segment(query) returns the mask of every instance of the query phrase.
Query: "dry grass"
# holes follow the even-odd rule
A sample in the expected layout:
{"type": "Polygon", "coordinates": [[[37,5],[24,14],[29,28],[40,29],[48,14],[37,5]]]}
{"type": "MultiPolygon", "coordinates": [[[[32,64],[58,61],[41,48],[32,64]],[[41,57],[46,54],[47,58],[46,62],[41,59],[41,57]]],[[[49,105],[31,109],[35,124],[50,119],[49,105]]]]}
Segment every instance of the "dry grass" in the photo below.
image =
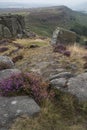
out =
{"type": "MultiPolygon", "coordinates": [[[[19,55],[23,55],[24,58],[20,61],[19,61],[15,64],[17,68],[19,68],[23,70],[24,71],[30,71],[30,67],[35,68],[37,64],[42,62],[47,62],[52,63],[52,61],[56,61],[56,66],[58,66],[58,65],[62,68],[66,68],[67,71],[72,71],[75,73],[80,73],[84,71],[83,68],[84,61],[83,61],[82,57],[87,54],[86,50],[78,45],[75,44],[67,47],[71,52],[71,56],[69,57],[64,56],[61,54],[57,53],[53,53],[52,47],[49,44],[49,40],[33,39],[17,39],[15,42],[19,44],[24,46],[24,48],[19,50],[16,54],[13,54],[9,57],[13,57],[19,55]],[[39,48],[31,49],[25,47],[29,47],[31,44],[35,44],[40,46],[39,48]],[[71,65],[75,65],[76,67],[77,68],[73,71],[74,70],[71,67],[71,65]]],[[[67,117],[62,116],[62,112],[66,112],[64,110],[64,108],[55,107],[53,104],[48,101],[46,101],[45,104],[43,104],[41,111],[41,112],[38,117],[32,118],[25,116],[18,118],[14,123],[11,129],[12,130],[86,130],[82,124],[71,120],[71,121],[70,125],[67,121],[67,120],[70,121],[70,118],[67,119],[67,117]],[[73,124],[72,122],[74,122],[74,126],[73,124]]],[[[9,49],[6,53],[8,53],[13,50],[16,49],[13,43],[12,45],[8,45],[9,49]]],[[[69,111],[66,111],[67,115],[68,117],[69,115],[69,111]]],[[[74,116],[74,119],[77,120],[77,117],[74,116]]],[[[45,68],[45,71],[49,69],[50,68],[45,68]]],[[[71,109],[70,110],[71,112],[71,109]]],[[[74,114],[75,116],[75,113],[74,114]]]]}
{"type": "MultiPolygon", "coordinates": [[[[60,108],[55,107],[51,102],[47,101],[46,101],[41,110],[41,113],[37,116],[39,117],[35,117],[31,118],[30,116],[30,118],[25,115],[17,119],[13,125],[12,126],[10,130],[86,130],[85,126],[83,124],[79,123],[75,123],[75,125],[71,125],[72,123],[67,123],[69,122],[65,120],[68,120],[62,116],[61,117],[61,113],[59,109],[60,108]]],[[[68,119],[69,121],[70,122],[70,119],[68,119]]],[[[61,107],[60,109],[62,109],[61,107]]]]}
{"type": "Polygon", "coordinates": [[[75,45],[68,46],[67,49],[71,52],[71,56],[70,57],[62,56],[62,58],[60,58],[60,62],[62,67],[66,68],[66,69],[75,73],[76,71],[76,73],[80,73],[84,72],[83,66],[85,62],[82,57],[86,55],[87,55],[87,53],[86,49],[85,49],[81,46],[77,44],[73,44],[75,45]]]}
{"type": "Polygon", "coordinates": [[[82,55],[83,57],[86,53],[87,55],[87,51],[84,49],[85,48],[75,43],[73,46],[69,46],[69,50],[72,52],[71,55],[72,53],[71,57],[75,57],[76,59],[76,57],[79,58],[77,57],[82,58],[82,55]]]}
{"type": "Polygon", "coordinates": [[[35,44],[39,46],[47,46],[49,43],[49,39],[43,40],[42,40],[38,38],[39,39],[18,39],[14,42],[16,42],[26,47],[28,47],[33,44],[35,44]]]}

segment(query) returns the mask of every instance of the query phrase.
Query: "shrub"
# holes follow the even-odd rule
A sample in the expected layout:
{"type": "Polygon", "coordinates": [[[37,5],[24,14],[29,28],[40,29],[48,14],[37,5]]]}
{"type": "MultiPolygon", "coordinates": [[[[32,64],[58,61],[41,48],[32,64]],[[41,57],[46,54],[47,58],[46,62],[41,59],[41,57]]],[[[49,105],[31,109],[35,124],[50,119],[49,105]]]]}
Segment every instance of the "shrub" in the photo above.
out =
{"type": "Polygon", "coordinates": [[[70,28],[72,29],[69,30],[76,32],[77,34],[87,36],[87,26],[82,25],[78,23],[74,23],[76,24],[70,28]]]}
{"type": "Polygon", "coordinates": [[[32,73],[28,73],[26,74],[23,73],[19,74],[13,74],[13,76],[12,76],[8,79],[2,79],[4,80],[0,82],[0,94],[3,96],[9,96],[24,95],[26,94],[33,97],[36,101],[40,103],[41,101],[45,99],[53,96],[53,92],[48,91],[49,89],[49,84],[42,80],[42,79],[38,74],[32,73]]]}

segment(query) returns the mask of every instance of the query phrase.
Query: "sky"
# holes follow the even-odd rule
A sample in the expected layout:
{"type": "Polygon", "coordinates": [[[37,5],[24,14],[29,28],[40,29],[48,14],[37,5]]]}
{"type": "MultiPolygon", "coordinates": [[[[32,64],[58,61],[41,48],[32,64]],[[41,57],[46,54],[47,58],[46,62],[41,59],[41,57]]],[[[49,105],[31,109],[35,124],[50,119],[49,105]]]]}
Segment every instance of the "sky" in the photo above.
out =
{"type": "Polygon", "coordinates": [[[77,5],[84,2],[87,2],[87,0],[0,0],[0,2],[16,2],[27,3],[31,3],[44,4],[48,4],[61,5],[65,5],[70,6],[77,5]]]}

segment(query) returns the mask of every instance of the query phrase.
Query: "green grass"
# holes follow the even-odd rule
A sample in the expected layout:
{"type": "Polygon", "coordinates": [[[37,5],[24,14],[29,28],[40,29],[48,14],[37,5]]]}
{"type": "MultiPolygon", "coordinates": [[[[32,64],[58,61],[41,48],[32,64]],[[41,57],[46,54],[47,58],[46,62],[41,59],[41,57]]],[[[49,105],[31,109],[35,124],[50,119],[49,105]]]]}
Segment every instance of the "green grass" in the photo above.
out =
{"type": "Polygon", "coordinates": [[[47,36],[51,37],[54,30],[57,26],[63,27],[67,29],[71,28],[75,23],[77,23],[87,26],[87,14],[84,14],[79,12],[73,11],[66,7],[62,6],[63,7],[58,8],[60,7],[43,8],[41,9],[36,9],[31,11],[30,14],[26,15],[25,17],[26,29],[29,31],[30,30],[35,32],[40,35],[47,36]]]}

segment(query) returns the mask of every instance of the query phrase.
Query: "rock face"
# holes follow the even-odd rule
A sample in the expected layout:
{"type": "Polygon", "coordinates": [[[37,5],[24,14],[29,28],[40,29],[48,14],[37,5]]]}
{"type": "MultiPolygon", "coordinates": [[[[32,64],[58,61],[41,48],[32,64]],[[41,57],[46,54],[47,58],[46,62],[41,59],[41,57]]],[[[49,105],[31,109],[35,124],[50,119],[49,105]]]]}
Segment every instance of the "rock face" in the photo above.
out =
{"type": "Polygon", "coordinates": [[[24,34],[25,36],[25,25],[23,16],[19,15],[14,15],[8,14],[10,15],[6,15],[0,16],[0,38],[3,38],[1,37],[6,38],[17,37],[19,35],[23,36],[24,34]]]}
{"type": "Polygon", "coordinates": [[[36,114],[40,112],[40,108],[37,104],[33,99],[28,97],[29,96],[20,96],[16,97],[8,97],[10,98],[4,97],[0,97],[0,130],[5,130],[3,129],[8,128],[10,122],[11,125],[13,119],[14,119],[18,116],[20,116],[24,114],[26,114],[30,116],[36,115],[36,114]]]}
{"type": "Polygon", "coordinates": [[[0,81],[4,79],[8,79],[9,78],[14,74],[20,74],[22,72],[20,70],[16,69],[8,69],[0,71],[0,81]]]}
{"type": "Polygon", "coordinates": [[[9,57],[5,56],[0,56],[0,70],[9,69],[13,68],[14,67],[14,63],[13,62],[9,57]]]}
{"type": "Polygon", "coordinates": [[[58,44],[67,44],[76,42],[77,38],[77,37],[76,33],[62,28],[58,27],[57,27],[55,31],[53,32],[52,41],[51,39],[51,44],[52,46],[56,46],[58,44]]]}
{"type": "Polygon", "coordinates": [[[87,73],[83,73],[83,74],[76,76],[78,77],[71,78],[68,82],[68,92],[69,92],[74,95],[80,100],[87,101],[87,73]]]}
{"type": "Polygon", "coordinates": [[[78,98],[79,101],[87,101],[87,73],[79,74],[81,75],[75,76],[73,75],[68,72],[62,72],[62,73],[55,75],[50,78],[50,82],[53,88],[58,89],[56,90],[61,90],[62,92],[66,92],[71,94],[78,98]]]}

